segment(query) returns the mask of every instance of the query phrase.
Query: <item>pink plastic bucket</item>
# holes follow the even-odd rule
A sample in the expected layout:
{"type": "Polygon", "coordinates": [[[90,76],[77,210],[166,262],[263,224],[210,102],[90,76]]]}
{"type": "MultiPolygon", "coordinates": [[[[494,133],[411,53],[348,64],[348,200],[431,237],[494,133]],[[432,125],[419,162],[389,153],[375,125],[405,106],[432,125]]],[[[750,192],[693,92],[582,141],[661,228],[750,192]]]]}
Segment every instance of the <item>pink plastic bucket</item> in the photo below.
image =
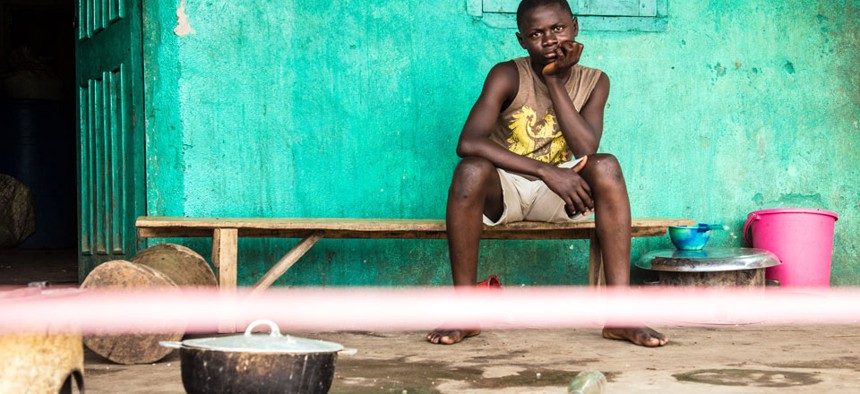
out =
{"type": "Polygon", "coordinates": [[[749,213],[743,232],[746,242],[753,247],[769,250],[778,256],[782,264],[766,269],[766,278],[778,280],[783,287],[821,286],[826,287],[830,285],[830,277],[835,221],[839,218],[835,212],[816,209],[781,208],[756,211],[749,213]]]}

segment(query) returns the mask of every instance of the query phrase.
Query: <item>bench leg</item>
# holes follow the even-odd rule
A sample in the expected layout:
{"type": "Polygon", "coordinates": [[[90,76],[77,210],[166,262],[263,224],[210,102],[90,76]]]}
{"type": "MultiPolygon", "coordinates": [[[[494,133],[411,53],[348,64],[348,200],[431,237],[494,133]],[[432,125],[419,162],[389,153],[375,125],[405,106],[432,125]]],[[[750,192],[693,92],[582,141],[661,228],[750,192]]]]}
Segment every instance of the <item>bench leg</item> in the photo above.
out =
{"type": "Polygon", "coordinates": [[[254,289],[250,293],[249,297],[253,297],[259,295],[268,288],[315,245],[322,237],[322,233],[317,232],[312,234],[298,244],[283,257],[254,285],[254,289]]]}
{"type": "Polygon", "coordinates": [[[591,232],[589,251],[589,286],[604,287],[605,285],[605,278],[602,252],[599,240],[595,231],[591,232]]]}
{"type": "MultiPolygon", "coordinates": [[[[238,233],[238,229],[214,229],[212,259],[213,264],[218,270],[218,280],[220,293],[227,299],[235,297],[237,286],[237,265],[238,233]]],[[[236,322],[232,321],[222,320],[219,324],[218,333],[231,333],[236,332],[236,322]]]]}

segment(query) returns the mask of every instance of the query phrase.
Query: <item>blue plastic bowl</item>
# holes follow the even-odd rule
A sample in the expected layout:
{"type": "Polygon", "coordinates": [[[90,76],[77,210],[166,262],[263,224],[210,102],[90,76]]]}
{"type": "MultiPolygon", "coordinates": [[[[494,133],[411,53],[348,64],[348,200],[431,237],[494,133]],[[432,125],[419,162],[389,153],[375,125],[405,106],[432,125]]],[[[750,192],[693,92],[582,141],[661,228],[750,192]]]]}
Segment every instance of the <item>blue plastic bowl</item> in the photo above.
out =
{"type": "Polygon", "coordinates": [[[670,226],[668,229],[670,239],[677,249],[682,250],[701,250],[707,243],[710,237],[710,231],[700,231],[698,226],[670,226]]]}

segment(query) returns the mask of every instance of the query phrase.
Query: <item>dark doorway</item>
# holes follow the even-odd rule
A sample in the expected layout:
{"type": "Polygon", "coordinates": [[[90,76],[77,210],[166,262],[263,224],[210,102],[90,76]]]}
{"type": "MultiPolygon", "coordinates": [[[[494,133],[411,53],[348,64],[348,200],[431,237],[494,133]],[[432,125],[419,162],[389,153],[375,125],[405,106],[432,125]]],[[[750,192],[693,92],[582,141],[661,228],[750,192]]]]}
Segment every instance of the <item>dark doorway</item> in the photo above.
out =
{"type": "MultiPolygon", "coordinates": [[[[46,250],[57,251],[56,256],[75,256],[77,247],[76,158],[77,143],[75,121],[75,57],[74,0],[0,0],[0,175],[7,176],[4,190],[0,190],[0,236],[6,235],[6,240],[0,239],[0,248],[19,250],[15,254],[20,257],[27,249],[44,258],[46,250]],[[14,186],[27,191],[33,215],[28,218],[20,212],[25,207],[21,201],[12,201],[9,177],[15,180],[14,186]],[[9,231],[19,231],[22,239],[9,240],[9,231]]],[[[67,263],[77,265],[76,258],[67,263]]]]}

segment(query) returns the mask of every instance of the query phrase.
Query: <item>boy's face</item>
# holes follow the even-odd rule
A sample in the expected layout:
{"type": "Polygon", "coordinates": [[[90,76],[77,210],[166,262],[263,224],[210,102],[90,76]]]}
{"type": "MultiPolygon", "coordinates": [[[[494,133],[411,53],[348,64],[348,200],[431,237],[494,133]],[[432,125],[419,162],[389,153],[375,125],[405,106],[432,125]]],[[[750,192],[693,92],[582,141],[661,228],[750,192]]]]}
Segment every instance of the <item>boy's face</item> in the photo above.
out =
{"type": "Polygon", "coordinates": [[[545,65],[555,61],[557,55],[555,51],[559,43],[566,41],[573,41],[578,32],[578,23],[570,13],[557,4],[547,4],[532,9],[524,14],[519,26],[520,30],[516,35],[521,46],[527,50],[532,61],[541,65],[545,65]]]}

